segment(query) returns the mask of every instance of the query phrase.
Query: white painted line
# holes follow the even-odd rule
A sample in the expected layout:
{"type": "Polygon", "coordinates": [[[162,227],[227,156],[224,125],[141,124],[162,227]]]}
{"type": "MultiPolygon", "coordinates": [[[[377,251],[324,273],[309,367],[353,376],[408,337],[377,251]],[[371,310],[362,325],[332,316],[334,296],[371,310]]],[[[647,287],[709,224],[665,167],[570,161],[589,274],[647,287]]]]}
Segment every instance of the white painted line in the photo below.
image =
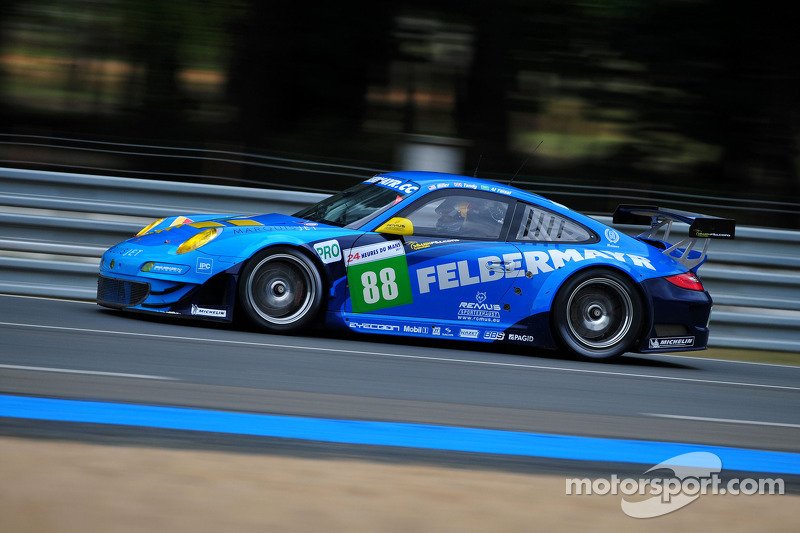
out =
{"type": "Polygon", "coordinates": [[[549,366],[450,358],[366,351],[281,344],[179,336],[78,328],[55,326],[0,322],[0,326],[9,326],[124,336],[165,339],[192,342],[210,343],[275,348],[291,350],[303,350],[357,355],[378,356],[390,358],[408,359],[487,366],[531,369],[547,371],[557,371],[618,377],[630,377],[679,382],[737,386],[755,388],[800,391],[800,386],[785,386],[766,384],[712,380],[644,374],[549,366]]]}
{"type": "Polygon", "coordinates": [[[734,424],[769,426],[779,427],[800,428],[800,424],[755,421],[749,420],[728,419],[705,417],[701,417],[681,415],[658,414],[652,413],[642,413],[646,416],[674,419],[709,422],[718,422],[734,424]]]}
{"type": "MultiPolygon", "coordinates": [[[[692,356],[688,356],[672,354],[663,354],[655,353],[643,355],[650,357],[684,359],[688,361],[706,361],[724,363],[753,365],[779,367],[795,369],[800,369],[799,365],[792,365],[772,363],[766,363],[750,361],[743,361],[728,359],[723,359],[702,357],[701,352],[694,352],[699,355],[692,356]]],[[[22,295],[4,294],[0,294],[0,297],[27,298],[32,299],[38,299],[63,302],[65,301],[93,305],[97,305],[96,301],[91,301],[66,298],[55,298],[39,296],[22,295]]]]}
{"type": "Polygon", "coordinates": [[[94,375],[110,377],[117,377],[143,379],[156,380],[176,380],[173,378],[159,376],[135,374],[122,373],[98,371],[86,370],[81,370],[47,367],[42,367],[2,364],[0,364],[0,369],[35,371],[59,373],[65,373],[87,375],[94,375]]]}
{"type": "MultiPolygon", "coordinates": [[[[798,369],[800,366],[787,364],[768,363],[752,361],[743,361],[728,359],[721,359],[710,357],[703,357],[701,352],[695,352],[699,354],[695,356],[686,356],[670,354],[657,354],[659,353],[645,354],[649,357],[684,359],[688,361],[702,361],[739,364],[762,366],[778,367],[798,369]]],[[[800,357],[798,357],[798,361],[800,362],[800,357]]]]}
{"type": "Polygon", "coordinates": [[[93,305],[97,305],[96,301],[82,300],[70,298],[59,298],[40,296],[23,295],[7,294],[0,294],[0,297],[34,299],[52,301],[77,303],[93,305]]]}

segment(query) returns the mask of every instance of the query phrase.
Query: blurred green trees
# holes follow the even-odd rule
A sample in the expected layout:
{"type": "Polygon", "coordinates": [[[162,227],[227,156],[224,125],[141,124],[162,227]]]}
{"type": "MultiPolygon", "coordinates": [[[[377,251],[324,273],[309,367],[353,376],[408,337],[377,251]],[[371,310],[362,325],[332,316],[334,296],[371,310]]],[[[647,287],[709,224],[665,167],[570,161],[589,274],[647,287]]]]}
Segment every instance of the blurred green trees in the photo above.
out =
{"type": "MultiPolygon", "coordinates": [[[[543,0],[351,2],[313,5],[247,0],[104,0],[6,0],[0,9],[0,133],[81,136],[197,146],[233,146],[245,151],[290,151],[317,156],[370,161],[385,168],[395,167],[395,146],[411,136],[433,136],[463,147],[463,172],[470,174],[480,157],[482,175],[505,180],[543,139],[541,148],[521,172],[523,178],[542,174],[575,185],[669,191],[772,202],[773,212],[751,222],[799,226],[800,182],[798,175],[798,62],[791,9],[780,4],[756,7],[716,0],[543,0]]],[[[570,202],[577,207],[599,212],[613,207],[589,198],[570,202]]],[[[266,181],[281,182],[281,173],[261,170],[266,181]]],[[[0,154],[5,161],[19,161],[6,152],[0,154]]]]}

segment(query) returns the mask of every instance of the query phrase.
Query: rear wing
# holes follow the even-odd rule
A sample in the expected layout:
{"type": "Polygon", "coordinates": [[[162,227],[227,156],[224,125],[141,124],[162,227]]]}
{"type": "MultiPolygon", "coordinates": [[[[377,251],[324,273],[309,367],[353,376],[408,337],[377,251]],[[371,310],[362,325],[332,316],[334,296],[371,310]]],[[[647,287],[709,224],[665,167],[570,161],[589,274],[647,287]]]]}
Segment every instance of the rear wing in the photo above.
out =
{"type": "Polygon", "coordinates": [[[661,252],[677,260],[689,269],[694,269],[704,262],[707,256],[707,250],[710,239],[735,239],[735,220],[715,217],[678,210],[642,205],[622,205],[618,206],[613,215],[613,223],[623,225],[649,225],[650,229],[637,236],[645,240],[660,241],[669,244],[668,241],[673,221],[678,221],[689,225],[688,237],[666,248],[661,252]],[[694,250],[698,240],[703,238],[702,251],[694,250]],[[663,239],[657,239],[657,233],[663,229],[663,239]]]}

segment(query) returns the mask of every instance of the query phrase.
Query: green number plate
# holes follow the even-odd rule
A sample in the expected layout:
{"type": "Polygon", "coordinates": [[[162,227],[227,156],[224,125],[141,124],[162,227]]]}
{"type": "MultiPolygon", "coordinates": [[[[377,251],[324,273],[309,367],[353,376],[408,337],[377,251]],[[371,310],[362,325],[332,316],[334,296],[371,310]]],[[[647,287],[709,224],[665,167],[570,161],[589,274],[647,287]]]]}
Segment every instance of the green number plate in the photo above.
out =
{"type": "Polygon", "coordinates": [[[413,302],[407,263],[405,255],[397,256],[349,266],[347,273],[353,311],[357,313],[367,312],[407,304],[413,302]]]}

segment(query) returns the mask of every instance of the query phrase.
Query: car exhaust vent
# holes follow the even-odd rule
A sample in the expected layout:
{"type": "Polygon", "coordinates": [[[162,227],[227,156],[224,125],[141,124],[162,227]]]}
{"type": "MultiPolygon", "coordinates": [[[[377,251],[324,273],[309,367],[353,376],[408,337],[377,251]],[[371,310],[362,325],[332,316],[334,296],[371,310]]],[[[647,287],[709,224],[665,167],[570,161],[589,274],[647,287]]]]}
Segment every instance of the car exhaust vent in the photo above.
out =
{"type": "Polygon", "coordinates": [[[146,283],[99,276],[97,290],[97,303],[103,306],[121,308],[135,306],[141,304],[147,297],[150,291],[150,285],[146,283]]]}

